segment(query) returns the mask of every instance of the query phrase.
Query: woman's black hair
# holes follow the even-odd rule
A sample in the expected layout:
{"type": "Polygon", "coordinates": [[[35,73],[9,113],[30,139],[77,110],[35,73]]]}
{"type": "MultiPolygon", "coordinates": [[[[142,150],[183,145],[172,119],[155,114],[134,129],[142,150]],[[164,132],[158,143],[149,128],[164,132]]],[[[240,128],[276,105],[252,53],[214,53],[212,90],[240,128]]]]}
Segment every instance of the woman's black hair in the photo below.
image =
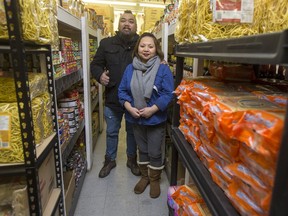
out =
{"type": "Polygon", "coordinates": [[[158,55],[161,61],[164,59],[164,53],[163,53],[161,48],[160,43],[155,36],[155,35],[149,32],[144,32],[139,38],[134,48],[132,55],[133,59],[136,55],[137,58],[141,58],[140,57],[138,53],[138,49],[141,39],[145,37],[151,37],[153,39],[156,49],[156,55],[158,55]]]}

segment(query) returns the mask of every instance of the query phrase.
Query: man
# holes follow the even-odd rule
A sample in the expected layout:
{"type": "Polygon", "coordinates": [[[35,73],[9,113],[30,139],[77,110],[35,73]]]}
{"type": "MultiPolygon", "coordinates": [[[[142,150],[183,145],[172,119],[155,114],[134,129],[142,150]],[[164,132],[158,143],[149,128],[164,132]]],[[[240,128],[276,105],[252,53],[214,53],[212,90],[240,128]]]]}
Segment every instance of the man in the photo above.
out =
{"type": "MultiPolygon", "coordinates": [[[[101,40],[101,41],[93,60],[91,63],[91,70],[92,74],[100,84],[105,85],[105,101],[104,114],[107,127],[106,132],[106,150],[104,166],[102,168],[99,173],[99,177],[102,178],[106,177],[115,166],[116,168],[116,161],[119,134],[119,130],[121,126],[121,123],[124,112],[124,108],[120,104],[118,98],[118,87],[121,81],[122,76],[128,64],[132,63],[132,52],[139,36],[136,32],[137,28],[136,20],[131,11],[127,10],[120,16],[118,27],[118,31],[115,36],[101,40]]],[[[131,123],[126,122],[126,138],[127,146],[126,153],[128,158],[126,164],[131,170],[134,175],[140,176],[140,172],[137,163],[137,148],[131,123]]]]}

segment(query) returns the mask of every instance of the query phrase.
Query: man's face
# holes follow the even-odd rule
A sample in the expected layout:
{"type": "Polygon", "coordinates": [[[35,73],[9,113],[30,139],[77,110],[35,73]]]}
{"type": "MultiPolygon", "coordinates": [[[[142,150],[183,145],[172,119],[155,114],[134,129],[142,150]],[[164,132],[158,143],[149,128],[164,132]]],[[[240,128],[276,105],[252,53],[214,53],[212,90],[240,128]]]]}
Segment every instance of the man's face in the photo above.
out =
{"type": "Polygon", "coordinates": [[[131,36],[135,35],[137,28],[136,21],[134,15],[129,13],[125,13],[120,17],[118,29],[120,33],[126,36],[131,36]]]}

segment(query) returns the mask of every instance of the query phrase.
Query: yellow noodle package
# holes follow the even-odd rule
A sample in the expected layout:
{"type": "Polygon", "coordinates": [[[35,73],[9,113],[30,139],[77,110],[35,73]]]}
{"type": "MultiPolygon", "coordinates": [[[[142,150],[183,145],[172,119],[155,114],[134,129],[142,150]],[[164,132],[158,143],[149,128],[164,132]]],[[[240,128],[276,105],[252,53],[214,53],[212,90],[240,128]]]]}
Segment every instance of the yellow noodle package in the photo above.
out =
{"type": "MultiPolygon", "coordinates": [[[[47,82],[48,84],[47,75],[44,73],[28,73],[28,77],[30,94],[30,98],[32,99],[42,94],[46,91],[47,91],[47,82]]],[[[4,74],[4,76],[0,76],[0,86],[2,86],[0,89],[0,102],[15,102],[17,101],[16,97],[16,93],[14,79],[10,74],[4,74]]]]}
{"type": "Polygon", "coordinates": [[[217,0],[209,1],[211,0],[186,0],[181,3],[179,10],[179,22],[178,22],[175,34],[175,38],[178,43],[189,42],[191,43],[196,42],[218,39],[237,37],[258,34],[259,32],[259,26],[262,19],[263,9],[261,6],[262,0],[249,1],[248,7],[247,5],[247,1],[239,0],[230,0],[225,1],[217,0]],[[242,11],[237,14],[231,8],[231,11],[216,10],[216,5],[227,3],[230,5],[234,5],[237,9],[241,3],[241,6],[245,5],[248,11],[246,14],[242,11]],[[233,14],[240,19],[237,19],[230,17],[226,17],[227,14],[233,14]],[[244,15],[251,19],[243,19],[244,15]]]}
{"type": "Polygon", "coordinates": [[[0,39],[8,39],[8,32],[7,25],[6,16],[5,12],[4,1],[0,1],[0,39]]]}
{"type": "Polygon", "coordinates": [[[21,14],[22,26],[22,36],[24,40],[36,42],[39,40],[39,34],[40,30],[39,25],[39,20],[38,18],[36,9],[37,5],[37,0],[19,0],[21,14]]]}
{"type": "MultiPolygon", "coordinates": [[[[0,103],[0,134],[6,136],[2,136],[2,146],[0,146],[0,163],[4,163],[21,162],[24,160],[23,155],[23,150],[21,134],[20,127],[20,123],[17,103],[0,103]],[[2,126],[6,124],[6,127],[2,126]]],[[[51,112],[51,101],[49,93],[46,93],[33,99],[31,104],[32,108],[32,117],[33,121],[34,131],[35,144],[41,144],[43,140],[53,133],[53,124],[51,112]]]]}
{"type": "Polygon", "coordinates": [[[263,21],[261,27],[262,32],[267,33],[280,31],[284,30],[288,28],[288,1],[286,0],[262,0],[262,10],[264,11],[263,16],[263,21]]]}
{"type": "Polygon", "coordinates": [[[52,44],[52,45],[57,43],[58,33],[58,28],[56,15],[57,11],[57,4],[54,0],[52,1],[42,0],[40,1],[36,1],[36,10],[39,21],[40,28],[39,37],[39,41],[37,41],[41,44],[52,44]]]}

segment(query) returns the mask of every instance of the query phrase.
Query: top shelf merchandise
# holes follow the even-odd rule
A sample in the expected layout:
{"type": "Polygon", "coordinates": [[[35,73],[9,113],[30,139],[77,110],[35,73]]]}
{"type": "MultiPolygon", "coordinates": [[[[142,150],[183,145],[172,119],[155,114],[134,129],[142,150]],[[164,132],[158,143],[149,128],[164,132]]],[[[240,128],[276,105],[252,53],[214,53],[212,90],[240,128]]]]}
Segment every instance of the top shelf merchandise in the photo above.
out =
{"type": "MultiPolygon", "coordinates": [[[[176,69],[176,86],[178,86],[182,80],[183,76],[183,65],[185,57],[191,57],[195,58],[249,64],[276,64],[288,66],[288,29],[281,32],[266,34],[242,37],[235,39],[228,39],[197,43],[192,44],[176,45],[174,54],[177,58],[176,69]]],[[[184,161],[191,175],[197,184],[203,196],[213,215],[238,215],[229,202],[223,192],[212,180],[208,171],[192,148],[200,149],[195,140],[188,143],[179,129],[180,106],[175,103],[174,107],[174,116],[172,130],[172,137],[174,141],[176,149],[184,161]]],[[[272,195],[269,211],[264,214],[273,216],[288,215],[288,210],[284,200],[288,193],[287,181],[288,181],[288,165],[287,153],[288,149],[287,145],[288,139],[288,107],[283,115],[284,117],[282,127],[278,129],[283,131],[282,139],[280,136],[280,144],[278,156],[275,176],[274,180],[274,184],[271,191],[272,195]]],[[[236,207],[238,208],[240,204],[238,203],[236,207]]],[[[171,177],[173,185],[173,179],[171,177]]]]}

